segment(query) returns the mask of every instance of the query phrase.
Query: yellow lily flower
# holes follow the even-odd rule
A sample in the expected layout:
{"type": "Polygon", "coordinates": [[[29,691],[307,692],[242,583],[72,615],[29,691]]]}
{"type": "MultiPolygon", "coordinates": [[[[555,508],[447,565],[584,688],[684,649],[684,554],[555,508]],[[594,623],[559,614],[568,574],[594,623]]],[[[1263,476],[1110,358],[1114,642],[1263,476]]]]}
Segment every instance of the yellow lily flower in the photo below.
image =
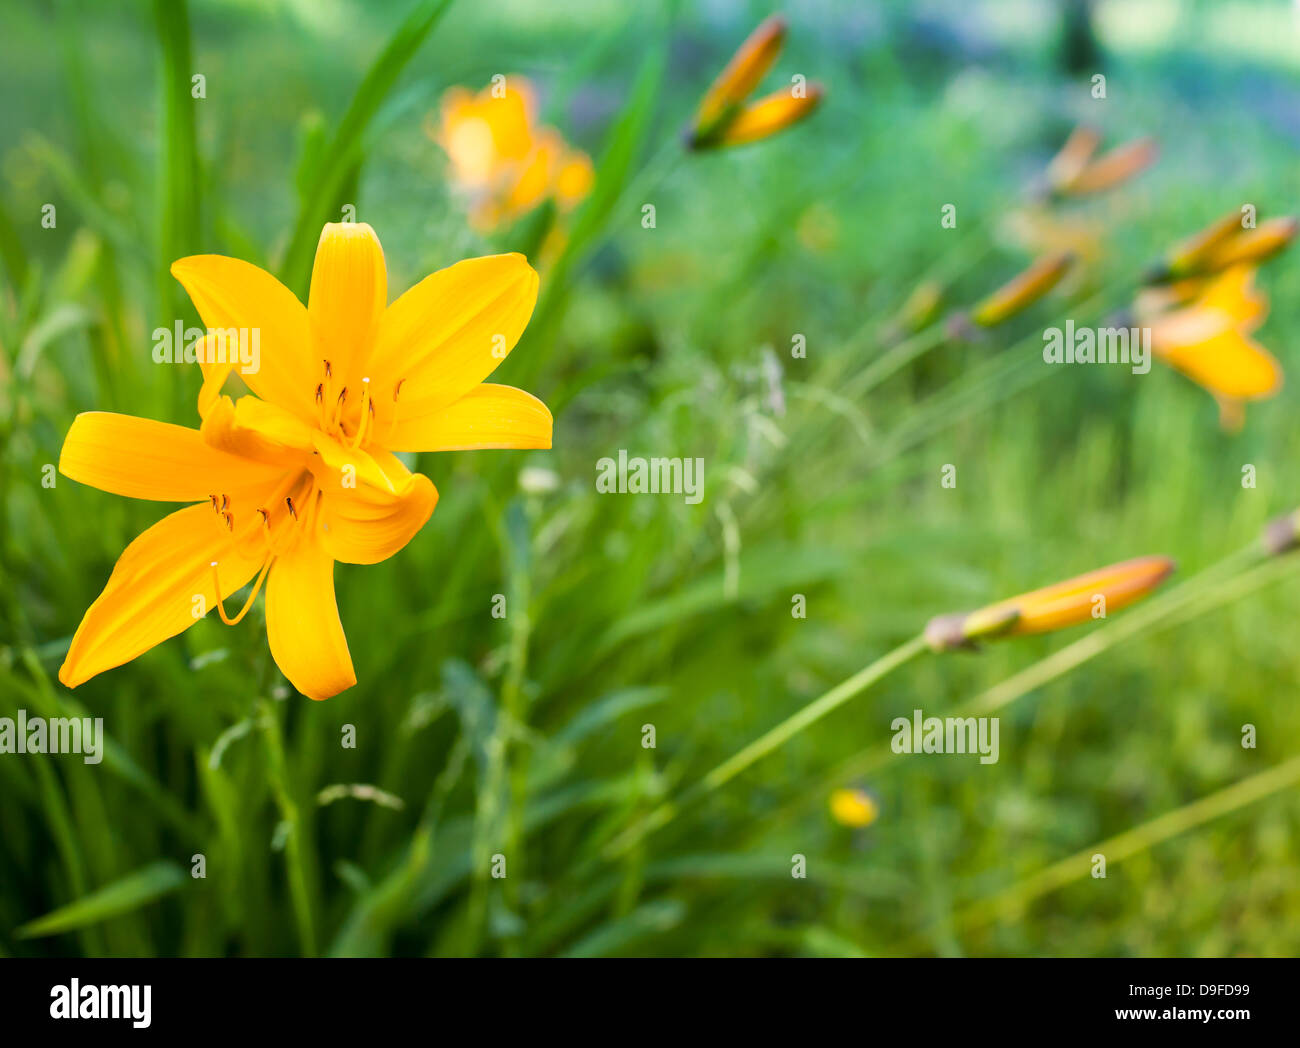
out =
{"type": "Polygon", "coordinates": [[[875,800],[864,790],[856,788],[840,788],[832,791],[828,800],[829,807],[832,818],[841,825],[853,829],[860,829],[869,826],[879,817],[879,807],[875,800]]]}
{"type": "Polygon", "coordinates": [[[548,199],[553,199],[561,212],[570,211],[590,193],[595,173],[589,156],[569,146],[555,128],[535,126],[536,99],[532,84],[522,76],[510,76],[500,89],[492,85],[475,94],[462,87],[453,87],[442,96],[440,125],[428,131],[448,154],[453,180],[470,198],[470,221],[479,230],[488,230],[518,219],[548,199]]]}
{"type": "Polygon", "coordinates": [[[686,144],[691,150],[743,144],[767,138],[809,115],[825,96],[821,85],[801,83],[773,93],[751,104],[747,100],[774,62],[782,49],[787,31],[786,21],[776,14],[763,21],[741,46],[704,96],[686,136],[686,144]]]}
{"type": "Polygon", "coordinates": [[[241,620],[265,582],[267,631],[272,656],[290,683],[312,699],[328,698],[357,682],[333,593],[333,563],[376,564],[401,550],[431,516],[439,496],[427,477],[409,471],[393,452],[551,447],[552,416],[544,404],[528,392],[484,382],[521,337],[537,300],[538,276],[520,254],[472,258],[431,274],[389,304],[386,267],[380,242],[369,224],[326,224],[317,249],[307,306],[267,272],[241,260],[212,254],[183,258],[171,266],[210,331],[204,350],[235,328],[260,334],[260,365],[241,374],[252,394],[233,399],[219,390],[239,360],[204,360],[199,430],[105,411],[77,416],[64,442],[59,469],[71,479],[126,497],[193,504],[164,518],[129,544],[74,636],[58,677],[69,688],[135,657],[192,625],[214,605],[227,625],[241,620]],[[242,611],[229,618],[221,601],[253,580],[254,586],[242,611]]]}
{"type": "Polygon", "coordinates": [[[1146,597],[1176,569],[1171,558],[1156,555],[1128,560],[990,605],[973,612],[941,615],[931,620],[925,628],[925,638],[933,650],[940,651],[971,647],[975,641],[1004,637],[1042,633],[1070,627],[1119,609],[1146,597]]]}
{"type": "Polygon", "coordinates": [[[1280,363],[1248,335],[1263,322],[1268,310],[1267,298],[1253,286],[1254,267],[1234,266],[1208,283],[1191,304],[1150,317],[1141,316],[1143,300],[1139,299],[1139,321],[1150,328],[1152,353],[1214,395],[1220,406],[1224,428],[1238,429],[1243,421],[1243,402],[1270,397],[1280,389],[1283,377],[1280,363]]]}

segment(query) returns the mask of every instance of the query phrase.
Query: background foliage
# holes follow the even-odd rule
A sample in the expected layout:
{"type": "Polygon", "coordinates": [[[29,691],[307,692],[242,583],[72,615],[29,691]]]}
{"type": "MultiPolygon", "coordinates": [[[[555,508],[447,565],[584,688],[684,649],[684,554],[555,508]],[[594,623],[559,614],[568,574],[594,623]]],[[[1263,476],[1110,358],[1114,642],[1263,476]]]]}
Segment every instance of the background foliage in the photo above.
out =
{"type": "MultiPolygon", "coordinates": [[[[101,715],[112,743],[105,761],[0,756],[0,951],[13,954],[1294,954],[1297,942],[1300,805],[1289,789],[1137,850],[1099,881],[1079,873],[1033,900],[1015,893],[1046,866],[1290,758],[1300,735],[1295,579],[1129,642],[1003,710],[1001,762],[915,756],[837,781],[840,762],[887,739],[891,717],[951,707],[1074,639],[1055,636],[912,664],[612,862],[600,850],[639,814],[919,628],[927,619],[1143,552],[1175,555],[1184,576],[1251,540],[1264,521],[1296,500],[1295,387],[1249,410],[1244,432],[1225,436],[1210,398],[1168,369],[1043,368],[1037,334],[1093,289],[1123,307],[1126,283],[1169,243],[1247,201],[1272,216],[1296,210],[1300,53],[1289,3],[1101,2],[1094,18],[1107,100],[1067,72],[1055,3],[799,3],[775,79],[801,72],[829,87],[822,111],[779,138],[732,152],[677,159],[677,135],[709,81],[769,5],[735,2],[671,5],[209,0],[11,5],[0,45],[0,249],[6,280],[0,311],[0,713],[101,715]],[[494,73],[525,73],[541,87],[545,117],[597,158],[598,184],[522,342],[495,377],[536,391],[556,413],[555,450],[420,456],[442,497],[432,521],[401,555],[373,568],[338,567],[339,602],[360,685],[323,704],[289,694],[268,656],[258,610],[229,632],[214,618],[71,694],[54,677],[70,637],[124,545],[162,511],[43,475],[76,412],[100,408],[195,425],[196,370],[151,363],[149,332],[195,315],[166,265],[190,251],[231,253],[280,272],[301,294],[319,225],[350,201],[382,238],[395,291],[455,260],[510,245],[472,233],[423,123],[450,84],[485,85],[494,73]],[[1145,176],[1075,213],[1103,238],[1093,276],[977,346],[946,346],[861,399],[837,399],[838,380],[881,353],[880,330],[926,273],[951,275],[948,303],[967,304],[1026,264],[1015,216],[1029,184],[1079,119],[1099,124],[1111,142],[1154,133],[1163,157],[1145,176]],[[595,495],[595,460],[618,452],[705,458],[705,500],[595,495]],[[830,821],[827,789],[849,783],[873,792],[881,818],[863,832],[830,821]],[[554,471],[556,491],[524,491],[525,466],[554,471]],[[1021,902],[989,915],[979,905],[1002,891],[1021,902]],[[207,98],[189,102],[190,70],[206,75],[207,98]],[[495,852],[508,855],[508,878],[486,876],[495,852]],[[371,783],[391,799],[330,790],[371,783]],[[793,853],[808,857],[808,879],[790,878],[793,853]],[[793,593],[807,595],[808,619],[791,618],[793,593]],[[1258,726],[1258,749],[1239,745],[1244,723],[1258,726]],[[939,487],[945,463],[958,465],[956,490],[939,487]],[[206,855],[207,879],[189,877],[192,854],[206,855]],[[495,593],[508,595],[506,620],[488,614],[495,593]],[[957,230],[939,228],[946,203],[958,207],[957,230]],[[656,725],[658,749],[640,748],[644,723],[656,725]],[[43,204],[57,205],[57,228],[40,228],[43,204]],[[1242,489],[1242,464],[1257,467],[1258,488],[1242,489]]],[[[1294,368],[1298,266],[1287,255],[1261,275],[1274,307],[1260,340],[1294,368]]]]}

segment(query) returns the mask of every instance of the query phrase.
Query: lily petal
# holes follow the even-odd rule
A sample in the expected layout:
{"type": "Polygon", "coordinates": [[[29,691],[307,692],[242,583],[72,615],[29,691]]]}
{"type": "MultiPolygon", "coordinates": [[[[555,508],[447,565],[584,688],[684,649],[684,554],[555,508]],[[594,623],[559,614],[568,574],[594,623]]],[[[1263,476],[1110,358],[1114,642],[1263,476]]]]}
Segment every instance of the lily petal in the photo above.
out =
{"type": "Polygon", "coordinates": [[[521,254],[514,253],[469,259],[429,275],[393,302],[384,315],[370,362],[377,425],[382,433],[384,411],[392,412],[400,382],[400,416],[419,417],[457,401],[492,373],[521,337],[537,301],[538,275],[521,254]]]}
{"type": "Polygon", "coordinates": [[[311,423],[316,419],[313,376],[321,370],[313,352],[307,311],[290,290],[269,273],[243,260],[217,255],[200,255],[183,258],[171,264],[171,274],[184,286],[205,324],[211,329],[246,329],[260,333],[258,371],[241,371],[241,376],[251,389],[266,400],[279,405],[311,423]]]}
{"type": "Polygon", "coordinates": [[[315,543],[309,540],[298,542],[272,566],[267,579],[266,622],[271,653],[281,671],[299,692],[315,700],[326,699],[354,685],[356,678],[337,606],[333,582],[333,559],[315,543]]]}
{"type": "Polygon", "coordinates": [[[143,418],[106,412],[90,412],[77,415],[64,441],[58,470],[68,478],[102,490],[132,498],[177,502],[207,501],[211,494],[269,487],[281,477],[283,469],[249,460],[207,444],[198,430],[143,418]]]}
{"type": "Polygon", "coordinates": [[[159,643],[186,630],[197,621],[195,611],[209,612],[218,598],[210,562],[217,561],[221,595],[228,596],[248,583],[261,567],[261,556],[253,559],[241,554],[234,537],[222,530],[208,505],[196,505],[174,512],[137,537],[121,555],[103,591],[83,617],[59,673],[59,681],[71,689],[96,675],[133,659],[159,643]]]}
{"type": "Polygon", "coordinates": [[[382,441],[389,449],[400,451],[449,451],[453,450],[551,448],[553,417],[544,403],[530,393],[508,386],[484,382],[443,410],[416,418],[400,419],[382,441]]]}
{"type": "Polygon", "coordinates": [[[1161,354],[1161,359],[1216,396],[1230,400],[1263,398],[1277,392],[1282,383],[1282,368],[1274,357],[1250,338],[1236,330],[1228,330],[1203,342],[1178,347],[1161,354]]]}
{"type": "Polygon", "coordinates": [[[344,386],[358,391],[374,336],[387,305],[387,273],[382,247],[372,227],[365,223],[327,223],[322,230],[314,262],[308,302],[308,314],[318,357],[330,360],[335,374],[341,376],[344,386]]]}
{"type": "Polygon", "coordinates": [[[234,401],[228,396],[221,396],[213,402],[203,420],[200,432],[205,443],[213,448],[285,470],[304,468],[307,458],[314,449],[313,438],[316,432],[291,413],[249,395],[234,401]]]}
{"type": "Polygon", "coordinates": [[[352,490],[335,489],[322,491],[317,541],[334,559],[351,564],[372,564],[381,562],[403,549],[429,519],[437,505],[438,493],[431,481],[424,474],[408,472],[395,457],[388,456],[387,467],[395,490],[389,491],[367,484],[359,484],[352,490]]]}

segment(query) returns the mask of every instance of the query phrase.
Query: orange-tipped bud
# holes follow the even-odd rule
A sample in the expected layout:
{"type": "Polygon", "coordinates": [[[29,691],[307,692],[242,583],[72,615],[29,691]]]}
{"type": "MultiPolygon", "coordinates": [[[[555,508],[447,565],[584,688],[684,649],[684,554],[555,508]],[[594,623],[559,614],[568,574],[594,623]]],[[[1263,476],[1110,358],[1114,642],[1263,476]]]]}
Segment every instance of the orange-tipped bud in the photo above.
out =
{"type": "Polygon", "coordinates": [[[807,117],[821,102],[825,93],[821,85],[813,83],[780,90],[741,110],[717,137],[715,145],[732,146],[761,140],[777,133],[807,117]]]}
{"type": "Polygon", "coordinates": [[[986,298],[971,311],[970,320],[980,327],[991,327],[1001,323],[1028,308],[1057,286],[1074,263],[1074,255],[1069,252],[1061,252],[1038,259],[1012,280],[986,298]]]}
{"type": "Polygon", "coordinates": [[[864,790],[856,788],[840,788],[831,792],[829,799],[829,807],[832,818],[841,825],[849,828],[860,829],[869,826],[879,817],[879,807],[875,800],[864,790]]]}
{"type": "Polygon", "coordinates": [[[1266,221],[1254,229],[1243,231],[1211,253],[1206,261],[1207,271],[1219,271],[1238,264],[1257,265],[1272,258],[1288,247],[1295,238],[1300,225],[1295,217],[1285,217],[1266,221]]]}
{"type": "Polygon", "coordinates": [[[1117,147],[1084,166],[1069,182],[1059,187],[1057,191],[1063,195],[1079,196],[1102,192],[1113,188],[1134,177],[1151,164],[1158,154],[1158,149],[1153,139],[1142,138],[1117,147]]]}
{"type": "Polygon", "coordinates": [[[821,86],[807,83],[803,77],[795,77],[789,89],[778,91],[747,106],[746,101],[773,64],[783,45],[787,29],[784,19],[774,15],[762,22],[740,48],[705,95],[685,138],[688,148],[696,150],[743,144],[764,139],[803,119],[819,105],[825,93],[821,86]]]}
{"type": "Polygon", "coordinates": [[[1078,177],[1094,154],[1100,143],[1100,136],[1096,129],[1081,124],[1074,129],[1062,148],[1049,163],[1045,175],[1048,186],[1055,191],[1062,191],[1078,177]]]}
{"type": "Polygon", "coordinates": [[[970,612],[937,616],[926,625],[925,638],[935,652],[970,647],[976,642],[1001,637],[1041,633],[1066,628],[1093,619],[1099,619],[1148,595],[1176,569],[1171,558],[1156,555],[1138,558],[1116,564],[970,612]]]}
{"type": "Polygon", "coordinates": [[[1152,274],[1152,281],[1162,282],[1179,279],[1205,272],[1205,263],[1216,251],[1235,238],[1242,230],[1242,215],[1236,211],[1232,211],[1200,231],[1174,246],[1152,274]]]}
{"type": "Polygon", "coordinates": [[[763,21],[744,42],[703,97],[691,131],[691,145],[698,146],[712,139],[736,115],[775,61],[783,46],[788,26],[780,15],[772,15],[763,21]]]}

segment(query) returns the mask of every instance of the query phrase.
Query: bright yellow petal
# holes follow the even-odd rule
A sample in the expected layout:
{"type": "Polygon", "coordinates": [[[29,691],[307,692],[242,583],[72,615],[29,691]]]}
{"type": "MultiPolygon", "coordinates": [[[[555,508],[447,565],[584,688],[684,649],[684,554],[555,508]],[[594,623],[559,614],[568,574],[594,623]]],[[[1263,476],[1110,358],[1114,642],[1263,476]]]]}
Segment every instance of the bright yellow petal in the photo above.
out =
{"type": "Polygon", "coordinates": [[[61,683],[73,688],[97,674],[131,660],[161,642],[184,631],[214,607],[217,596],[210,562],[218,560],[221,594],[228,597],[251,580],[261,565],[261,552],[252,559],[240,553],[236,538],[226,531],[207,503],[173,512],[134,540],[120,557],[103,592],[85,614],[58,675],[61,683]]]}
{"type": "Polygon", "coordinates": [[[718,139],[718,144],[729,146],[739,145],[763,139],[773,135],[808,116],[820,103],[825,93],[819,85],[809,84],[803,97],[794,97],[791,88],[786,88],[767,96],[742,110],[727,126],[718,139]]]}
{"type": "Polygon", "coordinates": [[[446,408],[418,418],[399,418],[396,426],[382,438],[385,446],[396,451],[448,451],[453,450],[551,448],[553,418],[544,403],[530,393],[509,386],[483,383],[446,408]]]}
{"type": "Polygon", "coordinates": [[[392,303],[384,316],[370,363],[371,389],[376,411],[375,434],[382,434],[399,399],[399,417],[419,417],[453,403],[490,375],[519,340],[530,318],[537,299],[538,276],[521,254],[505,254],[465,260],[428,276],[392,303]],[[400,397],[393,399],[400,382],[400,397]]]}
{"type": "Polygon", "coordinates": [[[180,502],[207,501],[212,494],[266,487],[278,481],[284,470],[237,456],[208,445],[198,430],[127,415],[104,412],[90,412],[77,415],[65,439],[59,463],[60,472],[71,479],[116,494],[132,498],[180,502]]]}
{"type": "Polygon", "coordinates": [[[1161,359],[1216,396],[1230,399],[1259,399],[1276,393],[1282,386],[1282,368],[1275,358],[1247,336],[1236,330],[1228,330],[1211,339],[1165,352],[1160,355],[1161,359]]]}
{"type": "Polygon", "coordinates": [[[438,494],[433,484],[423,474],[411,473],[393,454],[381,452],[369,458],[371,466],[385,474],[385,483],[381,485],[364,480],[353,481],[354,487],[340,480],[334,471],[316,472],[321,498],[317,541],[335,559],[346,563],[361,564],[378,563],[400,551],[428,521],[436,506],[438,494]]]}
{"type": "Polygon", "coordinates": [[[298,691],[312,699],[326,699],[354,685],[356,680],[346,638],[338,612],[333,582],[333,559],[313,541],[298,542],[274,563],[267,578],[266,615],[268,637],[271,653],[282,673],[298,691]]]}
{"type": "Polygon", "coordinates": [[[308,312],[317,355],[331,361],[332,371],[344,387],[358,391],[372,343],[387,304],[387,273],[382,247],[371,226],[365,223],[327,223],[322,230],[315,258],[309,293],[308,312]]]}
{"type": "Polygon", "coordinates": [[[186,289],[205,324],[211,329],[244,329],[257,332],[259,343],[257,370],[240,370],[241,377],[256,394],[310,422],[316,419],[315,389],[321,368],[313,349],[307,310],[285,286],[264,270],[241,260],[217,255],[199,255],[180,259],[172,264],[171,273],[186,289]]]}
{"type": "Polygon", "coordinates": [[[212,404],[204,418],[200,431],[204,442],[213,448],[286,471],[305,469],[307,457],[314,451],[313,437],[317,432],[290,413],[251,396],[240,397],[236,402],[228,396],[221,396],[212,404]]]}

